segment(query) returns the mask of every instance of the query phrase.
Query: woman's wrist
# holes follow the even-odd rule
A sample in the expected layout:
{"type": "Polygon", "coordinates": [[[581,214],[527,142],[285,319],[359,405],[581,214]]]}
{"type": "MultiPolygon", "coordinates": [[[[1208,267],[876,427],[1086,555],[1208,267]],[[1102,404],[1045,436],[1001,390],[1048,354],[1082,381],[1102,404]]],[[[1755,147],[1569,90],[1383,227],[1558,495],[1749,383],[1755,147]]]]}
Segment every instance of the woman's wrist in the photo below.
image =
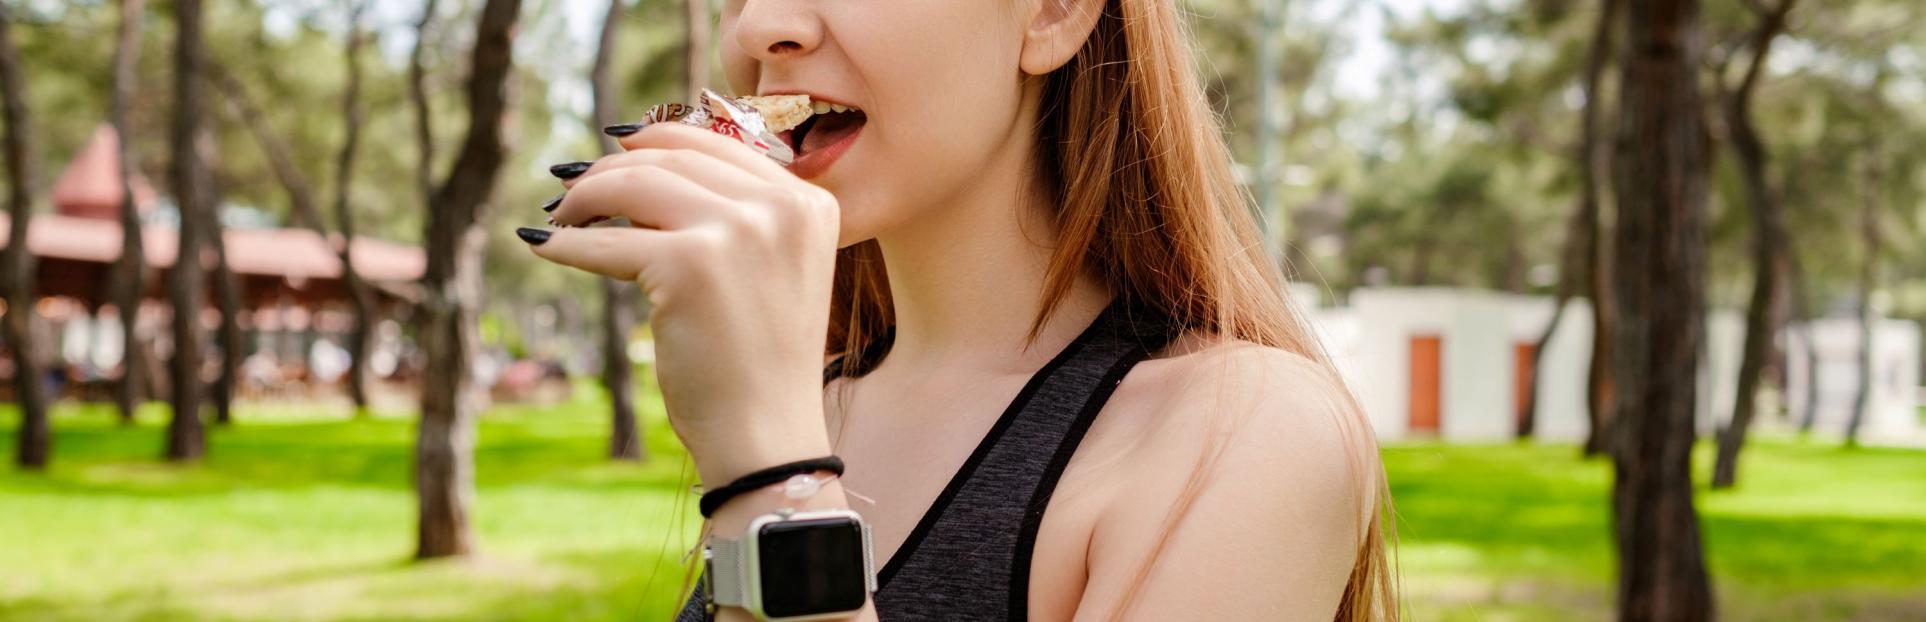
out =
{"type": "Polygon", "coordinates": [[[721,506],[710,520],[711,536],[737,538],[742,536],[749,523],[757,517],[787,508],[799,511],[831,509],[849,509],[847,494],[842,487],[840,479],[819,474],[822,481],[814,494],[801,498],[791,498],[781,485],[764,487],[736,497],[721,506]]]}
{"type": "Polygon", "coordinates": [[[807,410],[794,413],[759,413],[755,421],[726,427],[697,425],[685,426],[692,429],[678,431],[693,460],[704,490],[720,488],[747,474],[776,465],[827,456],[831,450],[827,432],[817,405],[813,415],[807,410]]]}
{"type": "Polygon", "coordinates": [[[737,479],[722,487],[702,490],[698,508],[705,518],[710,518],[721,505],[738,496],[755,491],[760,488],[773,488],[779,485],[793,498],[802,498],[814,494],[820,487],[822,480],[816,475],[823,474],[827,477],[839,477],[844,471],[844,464],[839,456],[825,456],[809,459],[789,462],[759,470],[737,479]]]}
{"type": "MultiPolygon", "coordinates": [[[[757,517],[784,508],[791,508],[799,511],[850,508],[849,495],[843,489],[840,478],[830,478],[824,482],[815,495],[802,499],[791,499],[778,487],[765,487],[751,494],[745,494],[722,506],[711,520],[711,537],[743,538],[749,524],[757,517]]],[[[725,607],[718,610],[715,622],[753,622],[757,620],[748,611],[735,607],[725,607]]],[[[847,620],[872,622],[876,621],[873,601],[847,620]]]]}

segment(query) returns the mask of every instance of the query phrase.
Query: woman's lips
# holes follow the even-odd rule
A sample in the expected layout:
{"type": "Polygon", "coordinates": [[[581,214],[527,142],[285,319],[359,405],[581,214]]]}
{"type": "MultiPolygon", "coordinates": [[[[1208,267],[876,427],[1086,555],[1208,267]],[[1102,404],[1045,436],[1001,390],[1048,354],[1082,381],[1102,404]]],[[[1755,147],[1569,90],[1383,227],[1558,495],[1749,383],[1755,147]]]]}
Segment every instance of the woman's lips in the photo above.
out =
{"type": "MultiPolygon", "coordinates": [[[[797,155],[788,170],[805,180],[818,177],[828,170],[857,140],[866,124],[866,115],[851,119],[837,119],[834,125],[826,127],[812,127],[804,134],[802,144],[796,144],[792,132],[784,132],[781,138],[795,146],[797,155]]],[[[815,124],[821,126],[826,119],[818,119],[815,124]]]]}

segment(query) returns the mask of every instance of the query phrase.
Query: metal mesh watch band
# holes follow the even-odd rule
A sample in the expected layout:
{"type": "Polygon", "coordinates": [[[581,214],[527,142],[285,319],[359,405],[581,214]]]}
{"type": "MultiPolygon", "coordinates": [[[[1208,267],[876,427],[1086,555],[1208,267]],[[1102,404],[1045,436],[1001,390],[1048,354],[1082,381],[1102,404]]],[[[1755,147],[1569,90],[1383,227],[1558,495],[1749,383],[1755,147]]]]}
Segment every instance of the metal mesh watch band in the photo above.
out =
{"type": "Polygon", "coordinates": [[[745,606],[743,578],[744,571],[741,561],[742,540],[731,538],[712,538],[704,554],[708,566],[705,573],[707,580],[703,582],[709,588],[709,602],[716,606],[740,607],[745,606]]]}

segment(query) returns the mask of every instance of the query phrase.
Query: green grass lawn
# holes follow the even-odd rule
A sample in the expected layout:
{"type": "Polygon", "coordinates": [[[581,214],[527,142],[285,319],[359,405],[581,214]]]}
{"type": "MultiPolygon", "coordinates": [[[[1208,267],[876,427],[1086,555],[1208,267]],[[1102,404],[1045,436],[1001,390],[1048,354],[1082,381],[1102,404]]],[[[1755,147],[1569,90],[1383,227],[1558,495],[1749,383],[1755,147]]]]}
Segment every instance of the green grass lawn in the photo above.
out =
{"type": "MultiPolygon", "coordinates": [[[[119,427],[104,408],[65,406],[56,415],[55,468],[44,476],[0,469],[0,620],[665,620],[683,583],[677,560],[693,541],[695,525],[685,461],[657,411],[648,412],[652,461],[640,466],[604,460],[606,426],[599,403],[586,400],[552,408],[502,407],[488,412],[479,429],[475,518],[483,554],[469,562],[411,564],[414,516],[409,467],[414,423],[402,416],[348,422],[279,409],[242,409],[237,426],[212,431],[206,462],[185,468],[159,464],[163,418],[158,408],[134,427],[119,427]]],[[[1607,527],[1608,464],[1578,460],[1572,447],[1412,445],[1385,450],[1396,498],[1408,610],[1416,620],[1603,620],[1609,618],[1613,574],[1607,527]]],[[[1870,449],[1851,452],[1787,440],[1766,440],[1747,450],[1741,490],[1702,495],[1706,541],[1725,620],[1926,620],[1926,452],[1870,449]]],[[[0,444],[11,449],[15,416],[0,409],[0,444]]]]}
{"type": "MultiPolygon", "coordinates": [[[[176,467],[159,463],[165,409],[143,414],[139,427],[120,428],[103,409],[62,408],[56,419],[55,467],[46,476],[0,470],[0,620],[626,620],[663,618],[684,581],[676,562],[695,538],[695,516],[684,479],[684,457],[656,410],[647,465],[617,464],[605,460],[607,425],[593,402],[554,408],[496,408],[480,423],[474,516],[482,555],[470,562],[412,564],[414,516],[410,469],[414,424],[404,417],[363,420],[249,420],[249,410],[238,413],[242,423],[210,433],[208,458],[200,466],[176,467]]],[[[15,416],[6,411],[0,438],[11,449],[15,416]]]]}
{"type": "MultiPolygon", "coordinates": [[[[1782,439],[1757,439],[1742,455],[1740,487],[1725,492],[1699,487],[1698,507],[1722,620],[1926,620],[1926,450],[1854,449],[1782,439]]],[[[1614,555],[1609,534],[1610,463],[1577,460],[1572,446],[1466,446],[1406,445],[1384,450],[1398,513],[1406,594],[1417,620],[1609,620],[1614,594],[1614,555]]],[[[1710,473],[1710,446],[1702,446],[1698,456],[1700,480],[1710,473]]]]}

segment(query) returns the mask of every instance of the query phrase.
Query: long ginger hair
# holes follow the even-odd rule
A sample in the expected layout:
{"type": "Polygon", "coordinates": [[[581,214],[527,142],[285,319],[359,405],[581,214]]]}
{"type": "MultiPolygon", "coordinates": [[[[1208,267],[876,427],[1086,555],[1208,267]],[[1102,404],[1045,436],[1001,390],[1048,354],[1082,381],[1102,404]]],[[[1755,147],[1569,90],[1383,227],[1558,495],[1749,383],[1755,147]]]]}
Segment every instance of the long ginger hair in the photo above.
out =
{"type": "MultiPolygon", "coordinates": [[[[1078,277],[1091,274],[1118,296],[1161,313],[1177,327],[1275,347],[1306,357],[1335,376],[1333,366],[1285,294],[1282,269],[1269,259],[1245,194],[1232,177],[1229,152],[1193,67],[1189,31],[1171,0],[1107,0],[1104,11],[1075,59],[1044,77],[1033,174],[1051,194],[1056,231],[1042,305],[1028,336],[1033,342],[1078,277]]],[[[882,254],[874,239],[839,250],[827,349],[851,375],[861,375],[885,353],[894,322],[882,254]]],[[[1376,455],[1354,457],[1374,481],[1361,483],[1377,498],[1335,619],[1344,621],[1397,620],[1395,574],[1388,557],[1384,519],[1388,500],[1376,455]]],[[[1192,476],[1170,519],[1173,525],[1201,487],[1208,460],[1192,476]]],[[[1351,397],[1345,395],[1354,430],[1369,430],[1351,397]]],[[[1150,568],[1146,563],[1135,578],[1143,582],[1150,568]]]]}

